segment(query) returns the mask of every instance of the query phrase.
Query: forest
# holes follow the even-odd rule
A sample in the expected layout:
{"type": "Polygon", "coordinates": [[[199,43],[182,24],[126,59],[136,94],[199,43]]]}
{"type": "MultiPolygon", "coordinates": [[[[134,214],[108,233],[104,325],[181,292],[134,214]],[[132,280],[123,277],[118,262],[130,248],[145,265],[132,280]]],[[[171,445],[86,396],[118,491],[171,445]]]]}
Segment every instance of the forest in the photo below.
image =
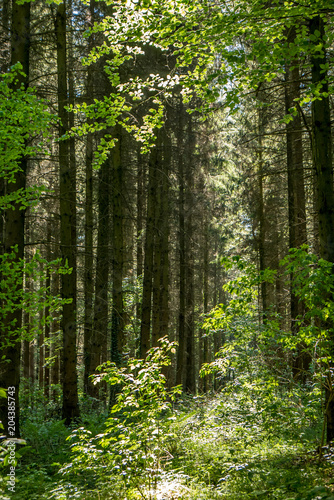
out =
{"type": "Polygon", "coordinates": [[[97,500],[334,500],[334,186],[333,182],[334,52],[334,2],[325,0],[0,0],[0,500],[78,499],[97,500]]]}

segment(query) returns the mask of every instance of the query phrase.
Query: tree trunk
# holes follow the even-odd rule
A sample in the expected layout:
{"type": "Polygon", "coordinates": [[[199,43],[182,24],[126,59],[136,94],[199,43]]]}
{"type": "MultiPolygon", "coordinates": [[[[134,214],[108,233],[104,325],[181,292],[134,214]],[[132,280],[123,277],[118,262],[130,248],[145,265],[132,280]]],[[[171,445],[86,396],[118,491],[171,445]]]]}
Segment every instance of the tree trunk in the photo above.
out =
{"type": "MultiPolygon", "coordinates": [[[[162,212],[162,182],[164,173],[163,170],[162,144],[156,146],[157,150],[156,151],[157,158],[156,165],[156,190],[155,207],[154,234],[153,257],[153,277],[152,300],[152,346],[157,347],[160,333],[160,317],[161,313],[160,308],[161,283],[162,279],[162,255],[163,251],[162,247],[163,231],[163,227],[162,227],[164,216],[162,212]]],[[[163,143],[164,136],[163,135],[161,143],[163,143]]],[[[168,217],[168,213],[164,215],[168,217]]]]}
{"type": "MultiPolygon", "coordinates": [[[[299,247],[307,242],[305,196],[303,160],[302,128],[300,112],[286,126],[287,158],[288,190],[289,237],[289,248],[295,248],[299,247]]],[[[299,65],[298,61],[291,61],[286,69],[285,76],[285,102],[286,112],[288,115],[290,109],[296,106],[296,101],[300,96],[300,84],[299,65]]],[[[309,357],[303,351],[303,347],[301,344],[297,350],[296,356],[293,363],[293,374],[295,379],[305,380],[310,361],[309,357]]],[[[298,333],[298,328],[297,318],[301,318],[305,312],[305,307],[303,302],[296,296],[291,288],[290,292],[291,296],[291,330],[294,335],[298,333]]],[[[293,27],[288,30],[287,37],[288,43],[294,43],[296,36],[296,29],[293,27]]],[[[291,283],[293,279],[293,272],[290,277],[291,283]]]]}
{"type": "MultiPolygon", "coordinates": [[[[59,333],[60,327],[59,323],[59,319],[56,315],[53,319],[50,330],[51,340],[51,355],[53,359],[53,363],[51,367],[51,384],[55,386],[59,384],[60,382],[59,374],[60,370],[60,363],[59,340],[59,333]]],[[[52,276],[51,285],[51,295],[54,297],[58,295],[60,291],[60,279],[58,273],[54,273],[52,276]]],[[[54,389],[53,392],[53,398],[55,398],[57,393],[54,389]]]]}
{"type": "MultiPolygon", "coordinates": [[[[258,169],[257,173],[258,181],[258,194],[259,200],[258,209],[259,231],[258,243],[259,259],[259,265],[260,271],[264,271],[266,267],[265,256],[265,226],[264,203],[263,169],[263,121],[262,110],[259,108],[258,115],[258,133],[259,137],[258,152],[258,169]]],[[[268,289],[267,283],[264,280],[261,284],[262,313],[262,315],[264,321],[269,308],[268,289]]]]}
{"type": "Polygon", "coordinates": [[[193,166],[194,158],[193,154],[195,143],[195,137],[192,126],[192,118],[189,114],[188,119],[186,150],[186,169],[185,173],[186,189],[186,195],[185,204],[186,208],[185,229],[185,245],[186,287],[185,308],[186,312],[185,325],[186,349],[186,370],[185,383],[184,387],[185,391],[193,394],[196,392],[195,369],[195,353],[194,310],[194,265],[195,261],[194,254],[194,223],[193,219],[194,201],[194,164],[193,166]]]}
{"type": "Polygon", "coordinates": [[[119,366],[121,362],[122,349],[124,344],[124,321],[123,298],[123,283],[124,251],[123,218],[123,199],[122,195],[123,183],[123,168],[122,161],[123,133],[119,125],[115,131],[115,135],[117,142],[111,153],[112,165],[112,215],[113,219],[112,230],[113,252],[112,269],[113,278],[112,293],[112,307],[111,330],[111,360],[119,366]]]}
{"type": "MultiPolygon", "coordinates": [[[[76,201],[75,172],[71,168],[69,153],[69,144],[67,140],[61,140],[59,144],[60,204],[60,244],[62,262],[72,269],[71,274],[62,274],[62,281],[61,292],[62,298],[69,301],[63,305],[63,312],[61,325],[63,334],[63,364],[62,368],[63,378],[63,417],[67,426],[79,416],[76,362],[77,364],[76,339],[76,201]]],[[[55,30],[57,46],[58,103],[58,114],[60,119],[59,132],[59,138],[63,137],[68,127],[68,119],[65,107],[68,103],[66,43],[66,10],[65,1],[57,6],[55,25],[55,30]]]]}
{"type": "MultiPolygon", "coordinates": [[[[110,159],[107,159],[101,166],[99,172],[98,203],[98,225],[97,250],[95,280],[95,298],[94,309],[93,332],[90,344],[90,362],[89,375],[96,373],[96,368],[102,363],[102,348],[106,350],[108,331],[108,296],[109,274],[109,204],[110,182],[109,178],[110,174],[110,159]]],[[[89,395],[97,399],[99,398],[100,388],[99,384],[94,385],[90,378],[87,386],[89,395]]]]}
{"type": "Polygon", "coordinates": [[[150,348],[151,340],[151,326],[153,271],[153,263],[154,255],[153,248],[154,246],[155,216],[157,184],[158,152],[160,145],[159,137],[155,146],[150,153],[149,164],[149,176],[148,185],[147,206],[146,229],[144,251],[144,267],[143,286],[142,309],[142,317],[140,339],[140,357],[144,358],[147,352],[150,348]]]}
{"type": "MultiPolygon", "coordinates": [[[[316,40],[311,59],[312,84],[319,89],[322,96],[312,102],[312,156],[316,176],[317,198],[317,212],[319,216],[319,237],[320,257],[334,264],[334,201],[331,132],[330,107],[328,93],[328,76],[327,71],[323,69],[326,65],[327,59],[324,47],[324,23],[320,15],[310,20],[310,34],[316,37],[316,40]]],[[[334,401],[333,382],[329,375],[326,386],[326,396],[325,400],[327,425],[327,442],[334,440],[334,401]]],[[[328,322],[325,326],[328,331],[332,358],[334,355],[334,326],[332,322],[328,322]]]]}
{"type": "MultiPolygon", "coordinates": [[[[84,393],[88,395],[90,360],[90,342],[93,332],[93,295],[94,291],[93,276],[93,182],[93,137],[90,133],[86,140],[85,177],[85,246],[84,269],[84,345],[83,349],[84,365],[84,393]]],[[[86,102],[91,102],[94,90],[92,66],[89,66],[87,76],[87,95],[86,102]]],[[[95,12],[95,0],[90,1],[88,28],[93,27],[95,12]]],[[[91,35],[88,44],[88,49],[91,50],[94,44],[93,35],[91,35]]]]}
{"type": "Polygon", "coordinates": [[[169,196],[169,172],[171,164],[172,145],[170,136],[169,123],[168,120],[165,125],[164,142],[164,155],[161,188],[161,263],[162,268],[160,282],[160,292],[159,309],[160,313],[159,328],[159,338],[168,335],[169,323],[169,235],[170,231],[169,218],[170,209],[169,196]]]}
{"type": "MultiPolygon", "coordinates": [[[[3,321],[3,331],[1,332],[0,357],[5,356],[9,362],[1,363],[0,368],[0,387],[4,388],[13,387],[12,395],[15,399],[15,437],[19,437],[20,433],[19,414],[20,357],[21,348],[20,341],[20,330],[22,323],[22,313],[19,307],[7,314],[3,321]],[[10,339],[9,347],[3,347],[5,342],[10,339]],[[13,323],[15,326],[13,331],[13,323]]],[[[18,75],[17,80],[14,84],[19,89],[22,83],[27,88],[29,79],[30,20],[30,3],[19,4],[18,0],[13,0],[12,4],[11,45],[11,66],[18,62],[22,64],[24,75],[18,75]]],[[[17,203],[12,208],[5,210],[3,250],[5,254],[11,252],[13,247],[17,246],[15,261],[18,261],[24,257],[24,223],[25,211],[20,209],[21,204],[17,203]]],[[[23,157],[20,161],[19,170],[14,174],[15,182],[7,183],[6,194],[10,195],[21,189],[25,189],[26,181],[27,160],[23,157]]],[[[8,436],[8,421],[7,400],[0,398],[0,419],[4,426],[4,433],[8,436]]],[[[18,278],[17,291],[23,286],[18,278]]]]}
{"type": "MultiPolygon", "coordinates": [[[[143,218],[145,202],[144,180],[145,172],[145,163],[143,155],[142,156],[138,150],[137,157],[137,192],[136,203],[137,207],[136,230],[136,268],[137,285],[138,287],[143,273],[143,218]]],[[[142,303],[137,299],[136,308],[136,325],[139,329],[142,313],[142,303]]],[[[139,337],[136,345],[136,350],[138,350],[138,354],[140,357],[140,337],[139,337]]]]}
{"type": "MultiPolygon", "coordinates": [[[[49,400],[50,394],[50,364],[48,358],[50,358],[50,323],[48,319],[50,315],[50,308],[45,306],[44,315],[46,320],[45,323],[44,336],[45,334],[45,345],[44,349],[45,363],[45,367],[44,372],[45,378],[44,393],[47,400],[49,400]]],[[[47,225],[47,241],[46,258],[47,262],[51,262],[51,222],[52,221],[48,220],[47,225]]],[[[47,298],[49,299],[51,292],[51,277],[50,270],[48,267],[46,277],[46,290],[47,298]]]]}
{"type": "Polygon", "coordinates": [[[186,287],[185,262],[186,257],[185,252],[185,190],[184,167],[184,155],[183,132],[184,124],[183,126],[184,112],[182,102],[180,102],[179,110],[179,119],[177,139],[178,155],[178,180],[179,192],[178,201],[179,235],[179,305],[178,338],[177,364],[176,369],[176,385],[183,385],[185,376],[186,347],[185,320],[186,315],[185,304],[186,287]]]}
{"type": "MultiPolygon", "coordinates": [[[[204,207],[203,228],[203,312],[205,316],[208,312],[208,299],[209,265],[209,235],[208,216],[207,212],[206,207],[204,207]]],[[[208,338],[205,334],[205,330],[202,330],[200,334],[205,335],[202,342],[202,360],[205,364],[209,362],[209,342],[208,338]]],[[[209,384],[209,379],[207,375],[203,379],[203,392],[206,393],[210,389],[209,384]]]]}
{"type": "MultiPolygon", "coordinates": [[[[44,339],[43,322],[42,324],[44,312],[42,308],[41,308],[39,312],[39,323],[38,327],[39,331],[38,340],[38,378],[39,388],[42,389],[44,388],[44,339]]],[[[43,279],[41,276],[40,281],[40,286],[42,289],[43,285],[43,279]]]]}

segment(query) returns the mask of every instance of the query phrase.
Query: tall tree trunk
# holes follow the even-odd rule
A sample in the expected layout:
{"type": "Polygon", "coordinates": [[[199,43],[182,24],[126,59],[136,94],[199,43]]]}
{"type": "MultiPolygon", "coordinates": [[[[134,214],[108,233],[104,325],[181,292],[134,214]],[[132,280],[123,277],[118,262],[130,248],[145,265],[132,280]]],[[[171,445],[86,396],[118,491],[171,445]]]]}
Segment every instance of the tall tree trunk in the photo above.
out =
{"type": "Polygon", "coordinates": [[[163,153],[164,153],[161,189],[161,264],[162,270],[160,280],[160,290],[159,309],[160,313],[159,326],[159,338],[168,335],[169,321],[169,235],[170,231],[169,218],[169,172],[171,164],[172,145],[170,135],[169,122],[168,119],[165,125],[163,153]]]}
{"type": "MultiPolygon", "coordinates": [[[[295,248],[299,247],[307,242],[305,196],[303,160],[302,128],[300,112],[286,126],[287,160],[288,188],[289,239],[289,248],[295,248]]],[[[296,106],[296,102],[300,96],[300,84],[299,65],[298,61],[291,61],[286,69],[285,76],[285,100],[286,114],[292,108],[296,106]]],[[[299,345],[293,364],[293,372],[294,378],[304,380],[308,367],[310,361],[308,357],[303,351],[303,346],[299,345]]],[[[305,312],[305,307],[303,302],[294,294],[292,287],[290,291],[291,297],[291,330],[293,334],[297,334],[298,330],[298,326],[297,317],[301,318],[305,312]]],[[[296,29],[293,27],[288,29],[287,38],[288,43],[294,43],[296,36],[296,29]]],[[[291,283],[293,279],[293,272],[290,277],[291,283]]]]}
{"type": "MultiPolygon", "coordinates": [[[[25,380],[27,392],[31,390],[29,382],[30,368],[29,369],[30,359],[30,341],[25,339],[23,342],[23,376],[25,380]]],[[[29,251],[29,245],[28,245],[30,238],[30,226],[29,219],[26,213],[25,226],[25,241],[26,245],[25,250],[25,258],[28,262],[31,258],[31,254],[29,251]]],[[[29,311],[26,308],[23,312],[23,322],[25,329],[26,335],[28,338],[30,330],[30,324],[31,320],[29,311]]],[[[25,289],[25,293],[29,295],[32,293],[32,277],[27,274],[26,272],[24,285],[25,289]]]]}
{"type": "MultiPolygon", "coordinates": [[[[204,315],[208,313],[208,304],[209,266],[209,235],[208,216],[207,212],[206,207],[204,207],[203,228],[203,292],[203,311],[204,315]]],[[[209,362],[209,342],[208,338],[205,334],[205,329],[201,333],[204,337],[202,340],[202,354],[202,360],[205,364],[209,362]]],[[[209,389],[209,381],[208,376],[205,376],[203,380],[203,392],[206,393],[209,389]]]]}
{"type": "Polygon", "coordinates": [[[186,350],[186,344],[185,321],[186,316],[185,303],[186,288],[185,261],[186,257],[185,240],[185,190],[184,167],[184,157],[183,130],[184,126],[183,122],[184,118],[184,109],[181,101],[178,109],[179,115],[178,132],[177,136],[178,158],[178,186],[179,192],[178,197],[179,239],[178,243],[179,249],[179,307],[178,330],[178,348],[177,355],[176,378],[176,385],[184,385],[185,372],[186,350]]]}
{"type": "MultiPolygon", "coordinates": [[[[108,331],[108,301],[109,269],[109,214],[110,172],[110,159],[107,159],[101,166],[99,172],[98,201],[98,225],[97,250],[95,280],[95,298],[94,309],[93,332],[90,344],[90,362],[89,375],[96,373],[96,368],[102,363],[102,348],[106,350],[108,331]]],[[[88,387],[88,391],[89,395],[98,399],[100,391],[100,387],[97,383],[95,386],[89,378],[88,387]]]]}
{"type": "MultiPolygon", "coordinates": [[[[50,323],[48,319],[50,315],[50,308],[46,305],[44,312],[45,320],[46,318],[44,331],[45,341],[44,353],[45,359],[45,367],[44,372],[45,378],[44,393],[47,400],[49,400],[50,394],[50,363],[48,358],[50,358],[50,323]]],[[[47,262],[51,262],[51,220],[48,220],[47,225],[47,239],[46,258],[47,262]]],[[[51,275],[49,267],[46,274],[46,290],[47,298],[49,298],[51,294],[51,275]]]]}
{"type": "Polygon", "coordinates": [[[195,304],[194,297],[194,265],[195,261],[194,254],[194,223],[193,219],[194,201],[194,155],[195,137],[192,125],[192,118],[189,114],[188,119],[186,150],[186,170],[185,174],[186,188],[186,198],[185,202],[186,206],[185,233],[186,240],[185,245],[185,252],[186,258],[185,262],[186,268],[186,296],[185,300],[186,316],[185,325],[186,347],[186,372],[184,388],[186,392],[192,393],[196,393],[195,368],[195,339],[194,308],[195,304]]]}
{"type": "Polygon", "coordinates": [[[10,10],[11,0],[2,0],[1,24],[2,30],[0,42],[2,46],[1,49],[2,54],[1,55],[1,64],[2,72],[7,72],[10,62],[10,10]]]}
{"type": "MultiPolygon", "coordinates": [[[[153,276],[152,299],[152,346],[157,347],[160,333],[160,299],[161,291],[162,269],[162,253],[163,249],[161,244],[163,236],[162,232],[163,230],[162,226],[164,215],[168,217],[168,214],[162,214],[162,181],[164,173],[163,170],[162,144],[156,146],[157,150],[156,153],[157,157],[156,168],[156,190],[155,207],[154,234],[153,257],[153,276]]],[[[162,138],[161,144],[163,141],[163,136],[162,138]]]]}
{"type": "MultiPolygon", "coordinates": [[[[263,114],[261,109],[259,109],[258,114],[258,168],[257,172],[258,184],[258,193],[259,201],[258,208],[259,230],[258,244],[259,254],[259,265],[260,271],[264,271],[266,267],[265,256],[265,226],[264,203],[263,158],[263,114]]],[[[265,318],[269,308],[268,289],[267,283],[264,280],[261,284],[262,314],[263,321],[265,318]]]]}
{"type": "MultiPolygon", "coordinates": [[[[42,308],[41,308],[39,312],[39,323],[38,328],[39,326],[38,345],[38,361],[39,359],[38,368],[38,376],[39,388],[42,389],[44,388],[44,337],[43,320],[44,312],[42,308]]],[[[43,277],[41,277],[39,286],[42,288],[44,283],[43,282],[43,277]]]]}
{"type": "MultiPolygon", "coordinates": [[[[75,171],[72,171],[69,153],[69,142],[62,139],[59,143],[60,205],[60,245],[62,261],[72,269],[71,274],[62,274],[61,296],[69,302],[63,305],[62,325],[63,337],[63,364],[62,368],[63,378],[63,417],[67,426],[79,416],[76,362],[77,364],[76,339],[76,218],[76,202],[75,171]]],[[[60,119],[59,130],[59,138],[63,137],[68,127],[68,117],[65,107],[68,103],[67,72],[66,27],[66,5],[65,1],[57,6],[55,29],[57,48],[58,101],[58,114],[60,119]]]]}
{"type": "Polygon", "coordinates": [[[90,341],[93,334],[93,296],[94,292],[93,269],[93,262],[94,258],[93,253],[93,171],[92,167],[93,155],[93,150],[92,137],[88,136],[86,144],[86,181],[85,204],[85,245],[84,268],[84,345],[83,349],[84,365],[84,391],[87,395],[88,391],[89,381],[88,381],[90,365],[90,341]]]}
{"type": "Polygon", "coordinates": [[[123,176],[122,153],[124,134],[119,125],[115,131],[115,135],[117,142],[111,153],[112,167],[112,226],[113,255],[112,266],[112,279],[113,283],[112,288],[112,307],[111,330],[111,360],[119,365],[121,361],[122,349],[124,342],[124,322],[123,299],[123,283],[124,251],[123,218],[123,201],[122,197],[123,181],[123,176]]]}
{"type": "MultiPolygon", "coordinates": [[[[5,47],[1,55],[1,60],[0,64],[3,73],[7,72],[10,64],[10,38],[9,40],[10,32],[10,14],[9,10],[10,4],[10,0],[3,0],[2,5],[2,13],[1,19],[2,31],[0,41],[2,48],[5,47]]],[[[2,211],[0,214],[0,254],[2,255],[4,252],[4,214],[2,211]]],[[[4,178],[0,175],[0,197],[5,196],[5,182],[4,178]]],[[[1,270],[0,272],[0,280],[1,278],[1,270]]]]}
{"type": "MultiPolygon", "coordinates": [[[[143,218],[145,202],[144,193],[145,195],[144,187],[145,165],[144,157],[140,153],[138,149],[137,158],[137,190],[136,203],[137,207],[136,230],[136,267],[137,287],[138,285],[143,273],[143,218]]],[[[142,311],[141,302],[137,299],[136,310],[136,325],[140,326],[142,311]]],[[[138,355],[140,355],[140,338],[139,336],[137,344],[138,355]]]]}
{"type": "MultiPolygon", "coordinates": [[[[309,26],[310,34],[314,36],[316,41],[314,45],[311,60],[312,83],[322,94],[321,99],[312,100],[312,155],[316,178],[317,196],[317,211],[319,215],[319,237],[320,257],[334,264],[334,201],[333,178],[332,150],[330,107],[328,93],[328,75],[325,69],[327,60],[325,49],[324,34],[324,19],[319,15],[310,20],[309,26]]],[[[327,423],[327,441],[329,442],[334,439],[334,393],[333,380],[329,374],[327,382],[325,403],[327,423]]],[[[331,349],[331,356],[334,357],[334,326],[332,321],[325,325],[328,332],[331,349]]]]}
{"type": "Polygon", "coordinates": [[[159,137],[157,143],[151,152],[149,160],[149,166],[147,204],[146,229],[144,251],[144,267],[143,286],[142,309],[142,317],[140,339],[140,354],[141,358],[145,357],[147,352],[150,348],[151,340],[151,323],[152,301],[153,271],[154,252],[153,251],[154,246],[155,218],[155,209],[157,185],[158,151],[160,144],[159,137]]]}
{"type": "MultiPolygon", "coordinates": [[[[21,349],[20,340],[20,330],[22,323],[22,310],[18,307],[13,311],[8,313],[3,320],[3,331],[1,332],[0,357],[5,356],[9,362],[2,362],[0,366],[0,387],[6,388],[13,387],[15,400],[16,413],[15,418],[15,437],[19,437],[20,432],[19,415],[20,356],[21,349]],[[7,347],[3,347],[8,339],[11,344],[7,347]]],[[[18,0],[13,0],[12,4],[11,37],[11,66],[18,62],[22,63],[23,74],[18,75],[17,80],[14,84],[19,89],[22,83],[27,88],[29,79],[30,20],[30,3],[19,4],[18,0]]],[[[15,260],[18,261],[24,257],[24,223],[25,211],[20,209],[20,203],[16,203],[13,208],[5,210],[4,227],[4,236],[3,249],[4,253],[11,253],[13,246],[17,248],[15,260]]],[[[23,157],[20,161],[19,169],[14,175],[15,182],[7,183],[6,194],[10,195],[21,189],[25,189],[26,181],[27,160],[23,157]]],[[[8,418],[7,401],[0,397],[0,419],[4,426],[4,432],[8,435],[8,418]]],[[[18,292],[23,285],[18,278],[16,291],[18,292]]]]}
{"type": "MultiPolygon", "coordinates": [[[[86,139],[85,176],[85,246],[84,269],[84,345],[83,349],[84,355],[84,391],[87,395],[89,383],[88,379],[90,366],[90,340],[93,333],[93,295],[94,291],[93,274],[93,179],[93,137],[90,133],[86,139]]],[[[87,92],[86,102],[91,103],[94,90],[92,65],[88,67],[86,88],[87,92]]],[[[89,28],[93,27],[95,14],[95,0],[91,0],[88,14],[89,18],[88,23],[89,28]]],[[[91,35],[88,44],[88,51],[92,50],[94,43],[93,35],[91,35]]]]}
{"type": "Polygon", "coordinates": [[[33,385],[35,382],[35,345],[34,341],[31,341],[29,347],[29,379],[31,384],[33,385]]]}
{"type": "MultiPolygon", "coordinates": [[[[51,367],[51,383],[54,387],[60,383],[59,371],[60,373],[60,363],[59,340],[59,332],[60,328],[58,316],[54,316],[52,321],[50,330],[51,342],[51,355],[53,359],[53,363],[51,367]]],[[[52,274],[51,287],[51,295],[54,297],[60,294],[60,282],[59,273],[52,274]]],[[[53,389],[53,398],[55,398],[57,393],[55,389],[53,389]]]]}

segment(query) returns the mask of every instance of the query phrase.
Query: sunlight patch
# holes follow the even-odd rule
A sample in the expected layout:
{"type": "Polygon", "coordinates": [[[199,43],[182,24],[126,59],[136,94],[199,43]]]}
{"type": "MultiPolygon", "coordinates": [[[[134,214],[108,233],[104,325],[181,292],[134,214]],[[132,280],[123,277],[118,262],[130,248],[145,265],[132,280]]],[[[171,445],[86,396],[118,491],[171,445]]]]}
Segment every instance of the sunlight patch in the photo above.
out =
{"type": "Polygon", "coordinates": [[[189,477],[183,474],[174,475],[166,473],[162,475],[161,479],[155,489],[151,489],[147,491],[148,497],[157,500],[177,500],[183,498],[185,493],[189,493],[190,489],[183,482],[189,477]]]}

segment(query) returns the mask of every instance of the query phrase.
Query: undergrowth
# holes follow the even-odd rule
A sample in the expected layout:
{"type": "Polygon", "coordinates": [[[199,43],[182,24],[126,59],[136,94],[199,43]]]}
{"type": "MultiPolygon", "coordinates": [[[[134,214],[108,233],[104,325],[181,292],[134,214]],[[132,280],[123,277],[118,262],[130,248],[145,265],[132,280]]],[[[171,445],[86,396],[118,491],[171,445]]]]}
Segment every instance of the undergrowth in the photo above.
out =
{"type": "MultiPolygon", "coordinates": [[[[123,413],[113,412],[112,420],[105,423],[105,415],[95,411],[85,415],[85,424],[76,429],[67,429],[62,421],[51,419],[44,421],[32,416],[24,421],[22,431],[29,447],[18,465],[16,492],[9,497],[14,500],[35,500],[39,499],[132,500],[146,499],[165,500],[253,500],[257,499],[280,500],[334,500],[333,456],[330,449],[325,451],[323,459],[319,461],[317,450],[321,432],[321,411],[316,387],[284,389],[256,381],[239,380],[229,384],[216,395],[197,397],[180,397],[172,404],[166,396],[164,407],[157,406],[157,413],[138,414],[146,419],[145,423],[132,414],[131,423],[123,413]]],[[[138,408],[146,411],[137,394],[138,408]]],[[[7,498],[4,492],[2,498],[7,498]]]]}

